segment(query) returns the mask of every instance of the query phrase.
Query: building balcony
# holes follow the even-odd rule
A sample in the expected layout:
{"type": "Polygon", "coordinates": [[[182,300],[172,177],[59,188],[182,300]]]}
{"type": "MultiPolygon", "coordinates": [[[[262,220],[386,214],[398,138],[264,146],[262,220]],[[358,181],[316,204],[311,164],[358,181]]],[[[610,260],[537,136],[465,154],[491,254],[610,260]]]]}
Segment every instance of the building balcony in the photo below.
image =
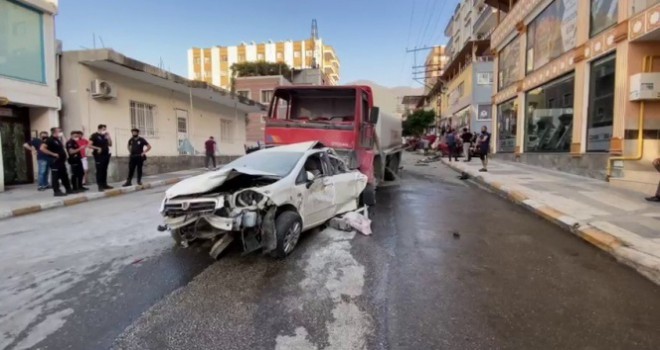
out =
{"type": "Polygon", "coordinates": [[[646,10],[655,5],[660,4],[660,0],[629,0],[628,4],[630,17],[632,17],[646,10]]]}
{"type": "Polygon", "coordinates": [[[497,25],[497,14],[498,10],[489,6],[484,5],[484,6],[473,26],[473,31],[477,36],[479,40],[489,38],[485,35],[490,35],[497,25]]]}

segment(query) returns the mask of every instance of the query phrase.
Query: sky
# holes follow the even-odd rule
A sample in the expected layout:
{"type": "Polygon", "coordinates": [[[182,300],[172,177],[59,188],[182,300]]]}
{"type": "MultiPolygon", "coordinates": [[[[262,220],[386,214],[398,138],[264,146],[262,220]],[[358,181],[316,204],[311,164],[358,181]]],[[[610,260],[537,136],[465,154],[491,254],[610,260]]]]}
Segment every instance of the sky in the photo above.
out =
{"type": "MultiPolygon", "coordinates": [[[[96,39],[96,48],[111,48],[127,56],[158,66],[162,60],[164,68],[183,76],[187,76],[187,50],[192,47],[230,46],[253,41],[257,42],[304,39],[311,37],[311,19],[317,19],[320,36],[326,44],[334,46],[341,63],[341,84],[364,79],[386,86],[403,86],[422,87],[411,78],[415,58],[413,53],[406,53],[406,49],[442,44],[446,42],[443,32],[458,0],[218,0],[60,0],[56,24],[56,35],[63,43],[64,50],[77,50],[94,47],[94,35],[96,39]]],[[[427,51],[418,51],[416,64],[423,64],[427,51]]]]}

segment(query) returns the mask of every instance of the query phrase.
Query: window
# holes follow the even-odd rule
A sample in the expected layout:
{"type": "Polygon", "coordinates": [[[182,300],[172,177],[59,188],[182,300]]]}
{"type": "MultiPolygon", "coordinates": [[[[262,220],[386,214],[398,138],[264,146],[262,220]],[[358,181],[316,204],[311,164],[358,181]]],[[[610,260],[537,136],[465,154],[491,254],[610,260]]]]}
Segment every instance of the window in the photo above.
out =
{"type": "Polygon", "coordinates": [[[527,58],[527,72],[533,71],[544,65],[568,51],[574,48],[576,43],[577,9],[578,1],[569,1],[555,0],[528,25],[527,58]]]}
{"type": "Polygon", "coordinates": [[[277,52],[276,56],[277,58],[277,60],[282,60],[283,58],[283,53],[281,52],[277,52]]]}
{"type": "Polygon", "coordinates": [[[0,5],[0,75],[6,76],[33,82],[45,83],[44,55],[42,14],[29,8],[10,1],[1,0],[0,5]]]}
{"type": "Polygon", "coordinates": [[[590,33],[592,37],[602,32],[606,29],[616,24],[617,23],[618,9],[618,0],[591,0],[591,24],[590,33]]]}
{"type": "Polygon", "coordinates": [[[482,73],[477,73],[477,84],[480,85],[491,85],[493,82],[493,73],[491,72],[480,72],[482,73]]]}
{"type": "Polygon", "coordinates": [[[250,90],[237,90],[236,93],[239,96],[247,98],[250,98],[251,94],[250,90]]]}
{"type": "Polygon", "coordinates": [[[330,156],[329,158],[332,169],[333,174],[341,174],[349,172],[344,162],[337,158],[333,156],[330,156]]]}
{"type": "Polygon", "coordinates": [[[571,143],[573,123],[573,93],[566,94],[566,91],[574,91],[574,73],[527,92],[526,97],[526,117],[527,121],[525,146],[527,152],[569,152],[571,143]],[[550,100],[557,101],[562,101],[563,106],[550,105],[550,100]]]}
{"type": "Polygon", "coordinates": [[[232,120],[228,120],[222,119],[221,122],[221,126],[220,124],[221,129],[220,142],[225,143],[232,143],[233,141],[234,128],[232,120]]]}
{"type": "Polygon", "coordinates": [[[221,55],[221,61],[225,62],[228,61],[228,56],[226,55],[221,55]]]}
{"type": "Polygon", "coordinates": [[[520,40],[518,36],[503,48],[498,57],[498,90],[507,87],[513,83],[520,79],[520,40]]]}
{"type": "Polygon", "coordinates": [[[300,57],[300,53],[301,52],[297,51],[295,52],[294,53],[294,58],[298,58],[300,57]]]}
{"type": "Polygon", "coordinates": [[[193,60],[195,65],[199,65],[201,62],[201,58],[199,57],[194,57],[194,59],[193,60]]]}
{"type": "Polygon", "coordinates": [[[503,103],[497,106],[497,141],[498,139],[497,151],[503,153],[510,153],[515,151],[517,127],[517,104],[515,99],[503,103]]]}
{"type": "Polygon", "coordinates": [[[154,118],[156,106],[144,103],[139,102],[131,101],[130,106],[131,128],[135,128],[139,129],[141,134],[145,136],[155,137],[157,135],[154,122],[154,118]]]}
{"type": "Polygon", "coordinates": [[[262,61],[265,59],[264,54],[260,53],[258,54],[257,55],[257,60],[262,61]]]}
{"type": "Polygon", "coordinates": [[[186,118],[178,117],[177,118],[177,131],[180,133],[187,133],[187,122],[186,118]]]}
{"type": "Polygon", "coordinates": [[[306,53],[306,57],[312,57],[313,53],[312,50],[307,50],[306,53]]]}
{"type": "Polygon", "coordinates": [[[615,86],[615,53],[592,63],[590,74],[590,85],[588,114],[586,151],[608,151],[610,148],[610,142],[612,135],[613,127],[614,92],[615,86]]]}
{"type": "Polygon", "coordinates": [[[245,60],[245,55],[238,55],[238,62],[244,62],[245,60]]]}
{"type": "Polygon", "coordinates": [[[205,57],[204,60],[205,65],[206,65],[210,64],[211,60],[210,57],[205,57]]]}
{"type": "Polygon", "coordinates": [[[261,103],[265,104],[269,104],[273,96],[273,90],[262,90],[261,93],[261,103]]]}

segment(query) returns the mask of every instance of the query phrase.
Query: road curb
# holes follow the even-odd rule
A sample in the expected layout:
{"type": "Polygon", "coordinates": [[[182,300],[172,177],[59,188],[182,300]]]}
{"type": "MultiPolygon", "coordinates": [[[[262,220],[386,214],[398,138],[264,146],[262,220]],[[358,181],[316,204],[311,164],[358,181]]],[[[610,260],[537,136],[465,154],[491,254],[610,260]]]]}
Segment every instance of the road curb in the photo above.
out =
{"type": "Polygon", "coordinates": [[[192,176],[193,175],[187,175],[164,180],[160,180],[133,186],[117,188],[101,192],[92,192],[79,196],[64,199],[45,202],[38,205],[33,205],[22,207],[0,212],[0,221],[15,217],[24,216],[52,209],[72,206],[95,200],[114,197],[122,195],[168,185],[172,185],[192,176]]]}
{"type": "Polygon", "coordinates": [[[502,197],[514,203],[576,235],[588,243],[612,255],[618,261],[631,267],[655,283],[660,285],[660,257],[648,254],[635,248],[633,243],[629,243],[619,237],[614,233],[583,223],[569,215],[526,196],[523,192],[507,186],[497,181],[488,179],[475,171],[461,168],[441,158],[441,162],[456,172],[468,174],[473,181],[502,197]]]}

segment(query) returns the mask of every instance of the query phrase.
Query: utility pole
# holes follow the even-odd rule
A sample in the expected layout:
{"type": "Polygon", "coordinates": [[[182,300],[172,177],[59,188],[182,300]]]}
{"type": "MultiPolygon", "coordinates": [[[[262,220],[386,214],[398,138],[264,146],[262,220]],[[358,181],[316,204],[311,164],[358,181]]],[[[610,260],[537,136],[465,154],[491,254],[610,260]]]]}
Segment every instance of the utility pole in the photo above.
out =
{"type": "Polygon", "coordinates": [[[311,37],[313,44],[313,48],[312,59],[311,68],[315,69],[319,67],[318,66],[316,58],[316,45],[318,38],[318,31],[317,20],[313,18],[312,22],[311,33],[311,37]]]}

